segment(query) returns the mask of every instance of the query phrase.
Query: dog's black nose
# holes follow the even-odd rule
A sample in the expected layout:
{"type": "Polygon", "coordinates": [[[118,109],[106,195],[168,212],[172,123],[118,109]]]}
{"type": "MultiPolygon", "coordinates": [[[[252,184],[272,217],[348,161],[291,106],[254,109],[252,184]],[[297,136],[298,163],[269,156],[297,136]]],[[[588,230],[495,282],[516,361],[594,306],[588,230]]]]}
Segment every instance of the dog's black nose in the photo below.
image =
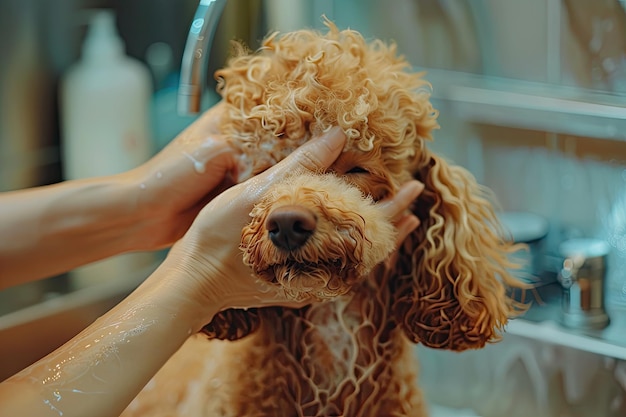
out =
{"type": "Polygon", "coordinates": [[[265,226],[268,231],[271,240],[276,247],[287,250],[295,250],[302,246],[314,232],[316,227],[316,219],[314,214],[309,210],[300,206],[294,205],[289,205],[276,208],[271,212],[266,221],[265,226]]]}

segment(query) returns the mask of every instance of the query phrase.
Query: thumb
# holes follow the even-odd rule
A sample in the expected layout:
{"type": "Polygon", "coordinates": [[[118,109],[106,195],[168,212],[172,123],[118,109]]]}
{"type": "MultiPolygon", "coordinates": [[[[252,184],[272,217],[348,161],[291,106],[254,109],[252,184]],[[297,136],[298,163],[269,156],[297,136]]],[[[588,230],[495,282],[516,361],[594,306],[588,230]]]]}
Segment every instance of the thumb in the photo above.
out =
{"type": "Polygon", "coordinates": [[[314,172],[324,171],[331,166],[340,154],[344,147],[346,140],[343,130],[339,127],[333,127],[328,131],[317,137],[315,137],[301,146],[285,159],[266,171],[261,176],[267,175],[267,179],[285,176],[296,171],[300,171],[303,169],[314,172]]]}
{"type": "Polygon", "coordinates": [[[239,195],[237,200],[239,205],[227,203],[232,211],[237,206],[239,210],[250,210],[255,203],[277,182],[283,180],[295,172],[306,170],[314,172],[324,171],[331,166],[341,153],[346,142],[346,137],[340,127],[334,127],[319,136],[313,138],[299,147],[279,163],[263,172],[228,190],[215,199],[217,200],[228,199],[227,195],[239,195]]]}

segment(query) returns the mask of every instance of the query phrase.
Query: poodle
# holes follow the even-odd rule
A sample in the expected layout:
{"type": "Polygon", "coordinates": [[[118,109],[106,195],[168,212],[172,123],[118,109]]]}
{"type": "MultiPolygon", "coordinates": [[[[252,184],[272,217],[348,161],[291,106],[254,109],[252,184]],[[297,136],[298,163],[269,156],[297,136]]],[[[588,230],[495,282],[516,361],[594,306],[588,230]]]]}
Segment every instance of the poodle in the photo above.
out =
{"type": "Polygon", "coordinates": [[[293,173],[288,180],[272,189],[250,214],[252,220],[242,232],[241,247],[244,260],[259,278],[282,287],[292,299],[313,298],[317,301],[299,310],[279,307],[223,311],[204,327],[203,334],[192,337],[169,361],[126,410],[124,416],[423,416],[428,413],[418,385],[414,344],[457,351],[480,348],[499,339],[507,320],[523,309],[508,291],[521,286],[513,276],[508,254],[517,249],[503,240],[490,191],[479,185],[469,172],[444,160],[425,146],[437,124],[437,114],[430,102],[430,85],[398,53],[395,45],[376,40],[368,42],[356,31],[340,29],[326,20],[327,32],[304,30],[267,36],[257,53],[240,48],[224,69],[217,70],[218,88],[227,109],[222,131],[250,164],[249,175],[254,175],[275,164],[304,142],[338,124],[349,138],[342,154],[327,173],[309,174],[293,173]],[[413,177],[426,186],[411,208],[422,224],[397,248],[394,227],[374,203],[397,192],[401,185],[413,177]]]}

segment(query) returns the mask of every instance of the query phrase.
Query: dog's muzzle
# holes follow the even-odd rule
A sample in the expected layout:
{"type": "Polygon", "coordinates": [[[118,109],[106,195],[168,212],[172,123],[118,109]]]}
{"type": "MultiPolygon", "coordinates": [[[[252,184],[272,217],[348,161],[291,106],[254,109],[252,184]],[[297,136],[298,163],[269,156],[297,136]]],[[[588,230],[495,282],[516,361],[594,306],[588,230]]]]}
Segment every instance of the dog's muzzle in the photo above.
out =
{"type": "Polygon", "coordinates": [[[244,262],[252,268],[255,275],[268,282],[280,285],[288,296],[296,300],[313,298],[323,300],[347,293],[354,284],[363,280],[375,265],[383,261],[394,249],[396,230],[372,199],[341,178],[331,174],[318,175],[306,173],[293,175],[273,188],[252,210],[250,223],[243,229],[241,244],[244,262]]]}

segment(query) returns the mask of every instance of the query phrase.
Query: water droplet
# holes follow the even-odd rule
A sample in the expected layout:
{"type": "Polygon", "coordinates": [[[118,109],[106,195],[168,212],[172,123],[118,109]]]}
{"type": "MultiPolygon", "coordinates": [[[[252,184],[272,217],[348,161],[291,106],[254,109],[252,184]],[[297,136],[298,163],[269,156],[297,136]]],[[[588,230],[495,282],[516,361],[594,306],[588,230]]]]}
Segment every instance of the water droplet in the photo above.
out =
{"type": "Polygon", "coordinates": [[[183,153],[185,156],[193,162],[195,171],[200,174],[204,173],[206,169],[205,164],[200,162],[191,155],[187,153],[183,153]]]}
{"type": "Polygon", "coordinates": [[[205,172],[206,170],[206,166],[198,161],[194,161],[194,168],[197,173],[201,174],[205,172]]]}
{"type": "Polygon", "coordinates": [[[142,183],[140,185],[140,189],[145,190],[146,188],[146,184],[142,183]]]}
{"type": "Polygon", "coordinates": [[[157,179],[161,179],[163,176],[162,171],[161,173],[160,171],[156,173],[156,177],[157,179]]]}

